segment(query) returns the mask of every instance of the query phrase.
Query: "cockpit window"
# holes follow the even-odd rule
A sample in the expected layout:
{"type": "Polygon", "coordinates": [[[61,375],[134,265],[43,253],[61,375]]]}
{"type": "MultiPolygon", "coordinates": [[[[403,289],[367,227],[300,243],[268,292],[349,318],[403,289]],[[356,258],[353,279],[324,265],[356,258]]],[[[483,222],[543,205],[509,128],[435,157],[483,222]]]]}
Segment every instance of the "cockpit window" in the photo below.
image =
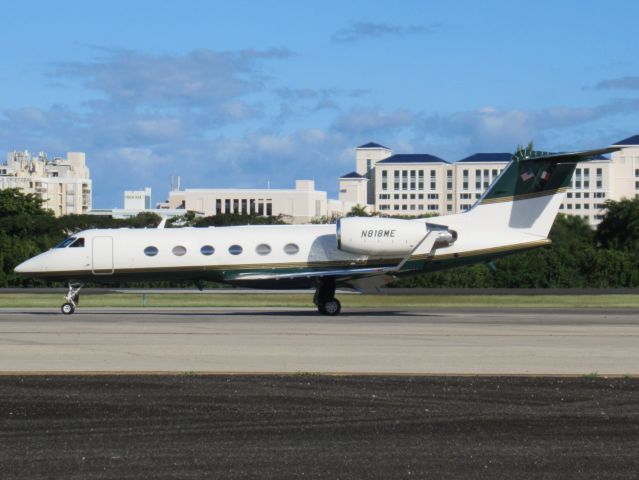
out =
{"type": "Polygon", "coordinates": [[[69,237],[54,247],[55,248],[65,248],[75,241],[76,239],[76,237],[69,237]]]}
{"type": "Polygon", "coordinates": [[[77,238],[69,247],[69,248],[73,248],[84,247],[85,245],[85,243],[84,238],[80,237],[82,238],[77,238]]]}

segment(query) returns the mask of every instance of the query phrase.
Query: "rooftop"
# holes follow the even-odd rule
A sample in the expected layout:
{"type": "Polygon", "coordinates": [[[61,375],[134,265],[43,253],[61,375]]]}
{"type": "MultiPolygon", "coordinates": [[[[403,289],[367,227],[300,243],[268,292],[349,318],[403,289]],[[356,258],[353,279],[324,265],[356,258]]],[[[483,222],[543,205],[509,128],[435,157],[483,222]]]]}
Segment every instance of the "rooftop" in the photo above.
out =
{"type": "Polygon", "coordinates": [[[363,145],[357,147],[358,149],[373,148],[383,148],[387,150],[391,150],[390,149],[384,146],[377,143],[371,142],[370,142],[363,145]]]}
{"type": "Polygon", "coordinates": [[[361,179],[367,178],[363,175],[361,175],[354,171],[352,172],[351,172],[341,176],[340,178],[354,178],[352,179],[363,178],[361,179]]]}
{"type": "Polygon", "coordinates": [[[512,157],[512,153],[477,153],[472,155],[458,161],[458,163],[463,162],[506,162],[510,161],[512,157]]]}
{"type": "Polygon", "coordinates": [[[630,145],[635,146],[635,145],[639,146],[639,135],[635,135],[624,139],[612,144],[613,145],[630,145]]]}
{"type": "Polygon", "coordinates": [[[427,154],[396,154],[378,162],[376,164],[398,163],[449,163],[449,162],[438,157],[433,155],[427,154]]]}

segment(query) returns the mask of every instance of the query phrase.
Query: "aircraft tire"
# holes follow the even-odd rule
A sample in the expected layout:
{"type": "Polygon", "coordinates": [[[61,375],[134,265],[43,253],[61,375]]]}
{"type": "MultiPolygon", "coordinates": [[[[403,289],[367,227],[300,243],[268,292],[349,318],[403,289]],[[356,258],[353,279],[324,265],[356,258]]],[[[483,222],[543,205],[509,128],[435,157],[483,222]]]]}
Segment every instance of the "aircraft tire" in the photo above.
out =
{"type": "Polygon", "coordinates": [[[325,315],[334,316],[339,314],[341,310],[341,303],[335,297],[324,302],[322,302],[318,305],[318,309],[321,313],[325,315]]]}
{"type": "Polygon", "coordinates": [[[61,306],[61,312],[66,315],[70,315],[74,313],[75,309],[74,305],[71,303],[67,303],[69,302],[65,303],[61,306]]]}

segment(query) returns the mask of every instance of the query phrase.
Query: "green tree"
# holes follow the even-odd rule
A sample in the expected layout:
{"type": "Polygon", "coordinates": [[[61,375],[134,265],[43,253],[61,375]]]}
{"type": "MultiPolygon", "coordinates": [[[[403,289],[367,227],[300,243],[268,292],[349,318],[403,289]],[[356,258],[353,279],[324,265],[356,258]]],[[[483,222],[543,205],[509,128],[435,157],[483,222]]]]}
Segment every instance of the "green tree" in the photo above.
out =
{"type": "Polygon", "coordinates": [[[351,208],[351,210],[347,213],[346,217],[367,217],[371,215],[366,211],[366,206],[363,206],[358,204],[351,208]]]}
{"type": "Polygon", "coordinates": [[[618,201],[609,200],[605,202],[606,212],[596,231],[596,240],[603,248],[618,249],[626,249],[634,251],[636,254],[639,249],[639,198],[636,197],[632,199],[625,199],[618,201]]]}

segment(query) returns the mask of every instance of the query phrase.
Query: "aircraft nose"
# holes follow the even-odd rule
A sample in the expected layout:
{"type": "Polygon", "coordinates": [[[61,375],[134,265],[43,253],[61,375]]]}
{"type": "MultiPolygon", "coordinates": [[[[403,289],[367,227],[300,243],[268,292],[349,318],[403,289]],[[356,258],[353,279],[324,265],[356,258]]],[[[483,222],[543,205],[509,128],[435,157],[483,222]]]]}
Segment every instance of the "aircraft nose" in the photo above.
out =
{"type": "Polygon", "coordinates": [[[18,265],[14,268],[14,272],[20,274],[25,274],[36,273],[41,271],[39,264],[40,262],[36,258],[32,258],[25,261],[18,265]]]}

